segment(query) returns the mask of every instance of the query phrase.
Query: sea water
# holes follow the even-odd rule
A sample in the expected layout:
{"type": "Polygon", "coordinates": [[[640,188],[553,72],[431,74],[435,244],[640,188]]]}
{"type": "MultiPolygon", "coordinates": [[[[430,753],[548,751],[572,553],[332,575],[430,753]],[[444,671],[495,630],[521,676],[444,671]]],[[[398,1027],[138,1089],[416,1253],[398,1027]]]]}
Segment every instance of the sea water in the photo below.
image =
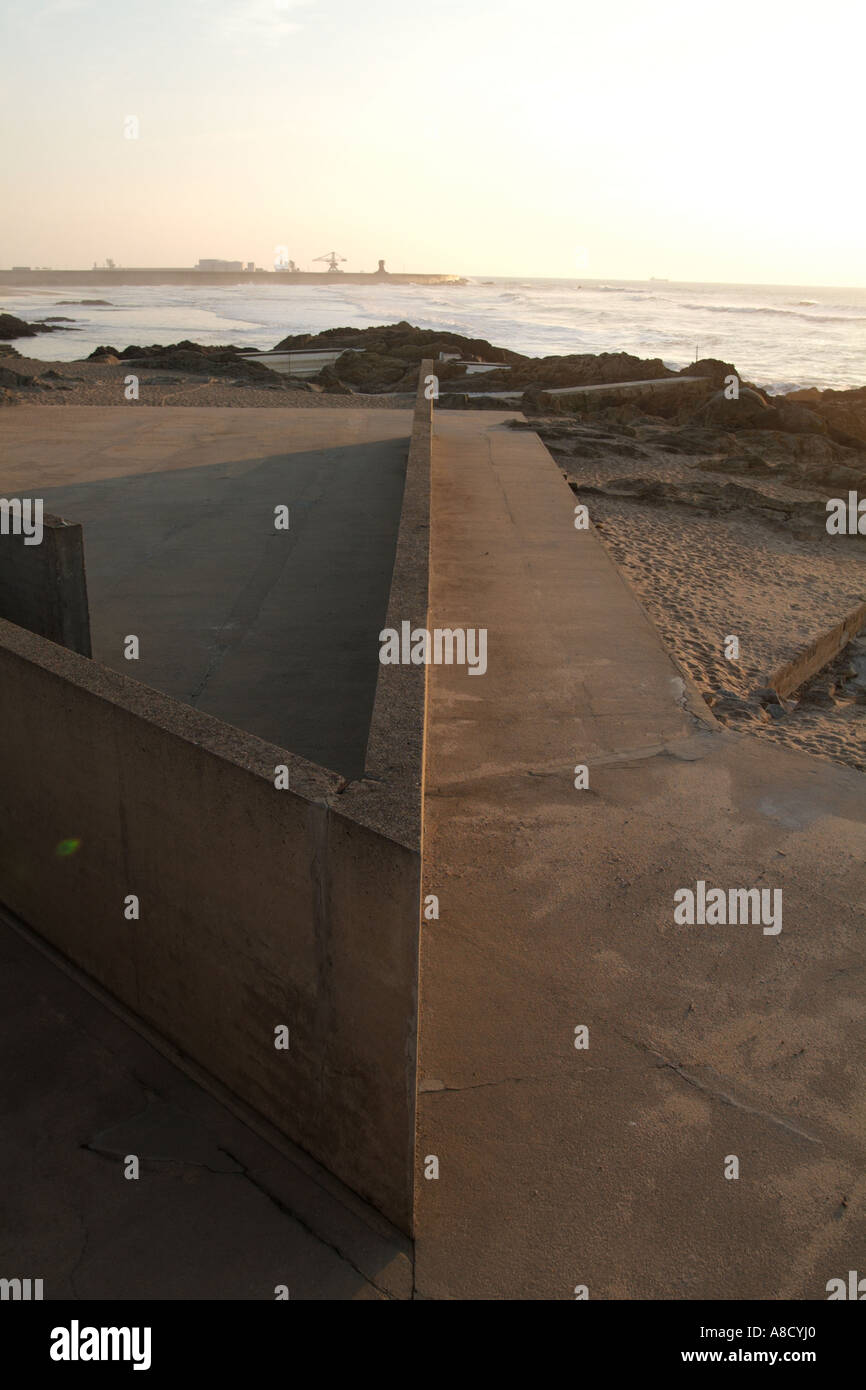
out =
{"type": "Polygon", "coordinates": [[[670,368],[680,369],[699,357],[716,357],[733,363],[743,377],[775,393],[808,386],[841,388],[866,385],[866,289],[514,278],[476,279],[462,285],[351,284],[335,275],[333,285],[294,285],[51,287],[0,293],[0,309],[31,320],[62,314],[75,320],[70,331],[16,341],[18,351],[43,360],[71,360],[86,356],[98,345],[165,344],[186,338],[206,344],[228,343],[269,350],[284,336],[339,326],[362,327],[405,320],[422,328],[448,330],[531,355],[627,351],[641,357],[658,357],[670,368]],[[81,306],[67,302],[84,298],[110,299],[109,306],[81,306]]]}

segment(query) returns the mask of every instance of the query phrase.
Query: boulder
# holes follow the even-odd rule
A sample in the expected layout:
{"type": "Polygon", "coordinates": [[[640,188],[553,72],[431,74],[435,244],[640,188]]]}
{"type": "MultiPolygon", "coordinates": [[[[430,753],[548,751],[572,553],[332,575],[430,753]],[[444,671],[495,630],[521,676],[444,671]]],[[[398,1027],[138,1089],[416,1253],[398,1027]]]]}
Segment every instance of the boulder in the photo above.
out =
{"type": "Polygon", "coordinates": [[[25,389],[29,388],[35,384],[29,376],[17,372],[10,368],[4,366],[0,366],[0,387],[12,390],[25,389]]]}
{"type": "Polygon", "coordinates": [[[51,331],[41,329],[37,326],[29,324],[17,317],[7,313],[0,313],[0,339],[9,340],[35,336],[41,331],[51,331]]]}
{"type": "Polygon", "coordinates": [[[332,367],[326,365],[313,380],[322,387],[323,391],[329,394],[351,395],[355,394],[351,388],[343,382],[332,367]]]}
{"type": "MultiPolygon", "coordinates": [[[[406,362],[399,357],[387,356],[371,351],[361,352],[345,351],[331,370],[340,381],[361,391],[371,393],[390,391],[406,374],[406,362]]],[[[417,383],[417,369],[413,377],[417,383]]]]}
{"type": "Polygon", "coordinates": [[[775,428],[792,433],[805,433],[828,434],[828,424],[818,413],[802,404],[793,402],[780,397],[774,404],[776,419],[775,428]]]}
{"type": "Polygon", "coordinates": [[[739,377],[735,365],[717,359],[705,358],[697,361],[680,371],[679,375],[692,377],[699,376],[707,378],[716,389],[722,389],[731,375],[739,377]]]}
{"type": "Polygon", "coordinates": [[[805,407],[825,421],[830,435],[836,442],[851,445],[866,445],[866,387],[847,390],[819,390],[815,388],[789,393],[781,399],[788,403],[805,407]]]}
{"type": "Polygon", "coordinates": [[[771,429],[778,428],[776,413],[756,390],[744,387],[740,389],[738,396],[729,399],[723,391],[715,392],[691,417],[691,423],[703,427],[715,427],[726,430],[759,429],[771,429]]]}
{"type": "Polygon", "coordinates": [[[9,340],[35,336],[39,334],[55,331],[59,332],[64,331],[59,325],[63,322],[74,322],[74,320],[57,320],[56,324],[47,320],[28,323],[16,316],[4,312],[0,314],[0,339],[9,340]]]}
{"type": "Polygon", "coordinates": [[[495,347],[486,340],[468,338],[445,330],[416,328],[404,320],[395,324],[374,326],[366,328],[342,327],[325,330],[319,333],[304,333],[287,336],[278,343],[275,350],[282,351],[305,349],[341,349],[356,348],[386,357],[399,358],[405,363],[419,362],[425,358],[437,359],[440,352],[458,351],[465,359],[507,363],[526,360],[518,353],[495,347]]]}

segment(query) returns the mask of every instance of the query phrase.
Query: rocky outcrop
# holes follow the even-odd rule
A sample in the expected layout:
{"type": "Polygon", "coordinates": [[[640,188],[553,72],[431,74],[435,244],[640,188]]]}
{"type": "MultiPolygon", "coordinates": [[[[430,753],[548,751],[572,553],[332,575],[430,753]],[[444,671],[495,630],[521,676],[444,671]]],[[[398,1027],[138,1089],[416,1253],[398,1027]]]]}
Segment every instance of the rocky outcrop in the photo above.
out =
{"type": "Polygon", "coordinates": [[[699,376],[707,378],[716,389],[722,389],[731,375],[738,376],[735,365],[716,359],[706,358],[699,360],[687,367],[681,369],[679,375],[686,376],[699,376]]]}
{"type": "MultiPolygon", "coordinates": [[[[33,337],[39,334],[55,331],[63,331],[57,323],[42,322],[28,323],[18,317],[4,312],[0,314],[0,339],[8,341],[28,337],[33,337]]],[[[73,320],[64,320],[64,322],[73,322],[73,320]]]]}
{"type": "Polygon", "coordinates": [[[335,394],[350,395],[354,394],[352,388],[343,382],[332,367],[326,366],[311,380],[315,385],[319,386],[321,390],[329,394],[335,394]]]}
{"type": "MultiPolygon", "coordinates": [[[[406,361],[370,350],[362,352],[346,351],[337,361],[333,369],[334,374],[341,382],[362,392],[374,392],[393,391],[398,383],[406,374],[406,361]]],[[[414,373],[416,385],[418,372],[416,367],[414,373]]]]}
{"type": "Polygon", "coordinates": [[[723,390],[715,393],[692,415],[692,423],[703,428],[717,428],[736,431],[741,429],[772,428],[775,417],[765,398],[755,390],[748,388],[741,388],[737,397],[728,397],[723,390]]]}
{"type": "Polygon", "coordinates": [[[814,411],[785,397],[772,398],[750,387],[740,387],[737,397],[729,397],[725,391],[718,391],[692,415],[692,423],[702,427],[716,427],[734,431],[751,430],[770,430],[801,434],[828,434],[828,424],[814,411]]]}
{"type": "Polygon", "coordinates": [[[132,345],[122,350],[103,346],[94,350],[87,360],[108,363],[127,362],[146,369],[158,369],[208,377],[239,378],[260,383],[275,389],[301,391],[310,390],[306,382],[276,372],[259,362],[250,359],[248,355],[254,349],[242,349],[232,346],[207,346],[184,340],[176,344],[145,347],[132,345]]]}
{"type": "Polygon", "coordinates": [[[789,393],[782,399],[789,404],[807,408],[810,412],[824,420],[833,437],[842,442],[846,440],[866,444],[866,386],[849,390],[820,390],[813,388],[789,393]]]}
{"type": "Polygon", "coordinates": [[[531,401],[534,394],[560,388],[623,383],[674,378],[679,374],[665,367],[661,359],[642,359],[627,353],[604,353],[597,354],[578,354],[550,356],[534,359],[526,358],[500,370],[464,378],[459,384],[473,391],[499,391],[506,390],[527,392],[531,401]]]}
{"type": "Polygon", "coordinates": [[[325,330],[319,333],[305,333],[287,336],[276,345],[274,351],[358,349],[389,359],[397,359],[404,363],[417,363],[426,358],[437,360],[440,352],[459,352],[464,359],[506,363],[526,360],[518,353],[495,347],[486,340],[476,339],[437,329],[420,329],[402,320],[396,324],[373,326],[363,329],[344,327],[325,330]]]}
{"type": "Polygon", "coordinates": [[[31,376],[17,371],[5,365],[0,365],[0,386],[6,389],[14,390],[27,389],[38,385],[31,376]]]}

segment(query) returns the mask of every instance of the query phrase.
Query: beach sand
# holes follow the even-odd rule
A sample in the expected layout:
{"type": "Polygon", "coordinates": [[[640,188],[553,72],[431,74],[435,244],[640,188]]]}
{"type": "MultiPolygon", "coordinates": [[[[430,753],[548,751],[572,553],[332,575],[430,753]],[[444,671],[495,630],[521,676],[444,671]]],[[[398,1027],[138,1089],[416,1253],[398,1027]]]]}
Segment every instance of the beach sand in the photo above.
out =
{"type": "Polygon", "coordinates": [[[722,723],[866,771],[866,640],[854,641],[828,670],[819,674],[783,707],[757,698],[770,673],[866,599],[866,538],[828,536],[825,525],[827,490],[795,487],[774,478],[748,478],[747,505],[726,511],[717,506],[713,493],[722,494],[732,479],[730,470],[715,472],[704,457],[666,452],[652,441],[670,427],[638,427],[618,442],[612,429],[608,441],[598,438],[599,428],[567,427],[575,431],[564,440],[539,421],[538,428],[623,573],[635,590],[679,667],[689,675],[722,723]],[[710,487],[704,506],[596,493],[590,489],[637,479],[658,481],[688,497],[695,487],[710,487]],[[726,659],[725,644],[730,635],[739,638],[739,659],[726,659]],[[761,510],[760,496],[787,510],[761,510]],[[843,679],[862,663],[862,681],[843,679]]]}

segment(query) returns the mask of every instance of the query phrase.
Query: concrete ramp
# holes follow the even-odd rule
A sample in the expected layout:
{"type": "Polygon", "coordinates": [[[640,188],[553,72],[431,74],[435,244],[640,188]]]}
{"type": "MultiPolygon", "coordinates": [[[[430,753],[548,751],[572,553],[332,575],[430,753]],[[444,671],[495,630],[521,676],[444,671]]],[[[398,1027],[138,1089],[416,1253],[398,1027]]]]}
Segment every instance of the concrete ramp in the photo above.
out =
{"type": "Polygon", "coordinates": [[[866,789],[859,773],[723,732],[667,656],[654,629],[593,530],[574,529],[574,497],[536,435],[508,429],[498,414],[451,411],[436,415],[431,516],[430,627],[487,627],[488,671],[473,678],[463,666],[432,666],[429,675],[423,891],[440,897],[440,919],[422,924],[418,1164],[438,1158],[439,1179],[418,1182],[416,1287],[421,1298],[827,1299],[826,1282],[862,1266],[866,1237],[866,1029],[866,789]],[[780,931],[760,920],[723,926],[675,921],[675,893],[715,889],[782,891],[780,931]],[[574,788],[577,765],[588,767],[588,787],[574,788]]]}

